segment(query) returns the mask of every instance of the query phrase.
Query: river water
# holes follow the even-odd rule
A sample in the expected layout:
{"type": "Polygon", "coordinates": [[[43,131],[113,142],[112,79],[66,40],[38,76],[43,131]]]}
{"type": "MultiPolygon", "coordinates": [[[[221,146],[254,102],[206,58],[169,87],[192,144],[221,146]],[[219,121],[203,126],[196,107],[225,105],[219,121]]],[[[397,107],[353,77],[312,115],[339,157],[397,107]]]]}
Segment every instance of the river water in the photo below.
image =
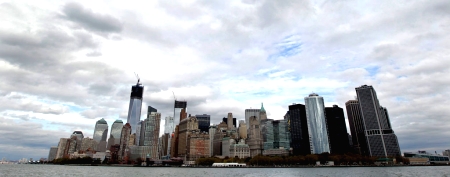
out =
{"type": "Polygon", "coordinates": [[[302,168],[193,168],[171,167],[121,167],[99,166],[77,166],[55,165],[38,165],[12,164],[6,165],[1,163],[0,168],[0,176],[46,176],[50,177],[71,176],[128,176],[132,177],[137,176],[184,176],[189,177],[206,176],[251,177],[280,176],[282,177],[297,176],[372,176],[376,177],[381,176],[423,176],[427,177],[444,176],[450,176],[450,166],[416,166],[394,167],[324,167],[302,168]]]}

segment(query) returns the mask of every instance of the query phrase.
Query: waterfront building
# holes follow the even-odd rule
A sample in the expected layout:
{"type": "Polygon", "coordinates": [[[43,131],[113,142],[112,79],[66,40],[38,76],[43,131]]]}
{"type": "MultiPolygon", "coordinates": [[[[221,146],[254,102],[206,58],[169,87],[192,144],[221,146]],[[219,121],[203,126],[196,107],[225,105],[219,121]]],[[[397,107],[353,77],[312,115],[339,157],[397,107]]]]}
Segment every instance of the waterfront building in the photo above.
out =
{"type": "Polygon", "coordinates": [[[204,114],[200,115],[195,115],[195,116],[197,119],[199,124],[199,128],[201,132],[207,132],[209,131],[210,121],[210,115],[204,114]]]}
{"type": "Polygon", "coordinates": [[[82,152],[91,151],[95,151],[97,148],[98,144],[97,140],[96,142],[93,138],[85,137],[87,138],[83,138],[82,143],[81,150],[82,152]]]}
{"type": "Polygon", "coordinates": [[[311,93],[308,97],[305,97],[305,106],[307,119],[309,139],[310,139],[310,148],[311,154],[320,154],[326,152],[330,153],[330,148],[328,136],[328,131],[326,122],[325,117],[325,113],[323,97],[322,97],[315,93],[311,93]]]}
{"type": "Polygon", "coordinates": [[[357,97],[359,102],[364,128],[368,150],[370,156],[384,157],[393,156],[398,156],[401,154],[400,149],[398,142],[397,137],[391,127],[388,113],[386,108],[380,106],[375,90],[372,86],[364,85],[356,88],[357,97]]]}
{"type": "Polygon", "coordinates": [[[444,156],[450,157],[450,149],[446,149],[448,150],[444,150],[443,153],[444,156]]]}
{"type": "Polygon", "coordinates": [[[213,144],[215,133],[216,135],[217,126],[213,125],[209,127],[209,141],[210,139],[209,144],[210,156],[213,156],[213,144]]]}
{"type": "Polygon", "coordinates": [[[144,120],[140,122],[140,127],[139,140],[139,144],[137,145],[141,146],[144,146],[145,134],[146,127],[145,122],[145,120],[144,120]]]}
{"type": "Polygon", "coordinates": [[[171,140],[171,151],[170,156],[173,157],[178,157],[178,143],[179,137],[178,139],[179,129],[179,125],[177,125],[176,124],[174,133],[172,133],[171,140]]]}
{"type": "Polygon", "coordinates": [[[278,120],[266,119],[266,121],[261,121],[265,124],[263,128],[262,127],[263,147],[263,155],[280,156],[284,156],[289,155],[290,145],[290,134],[288,129],[288,125],[286,120],[278,120]]]}
{"type": "Polygon", "coordinates": [[[247,139],[247,126],[244,120],[240,120],[239,123],[239,129],[238,127],[239,137],[241,139],[247,139]]]}
{"type": "Polygon", "coordinates": [[[354,151],[358,154],[367,155],[369,155],[369,153],[366,141],[365,130],[361,114],[361,111],[360,106],[358,100],[350,100],[345,103],[346,107],[348,121],[351,134],[352,142],[354,151]]]}
{"type": "MultiPolygon", "coordinates": [[[[424,162],[424,160],[422,161],[416,159],[418,158],[426,158],[428,159],[425,164],[449,164],[450,162],[449,157],[447,156],[436,154],[427,153],[426,151],[418,151],[417,153],[413,152],[404,152],[404,157],[411,159],[415,161],[424,162]]],[[[412,164],[416,164],[418,163],[414,163],[412,164]]]]}
{"type": "Polygon", "coordinates": [[[222,140],[222,153],[221,153],[223,157],[230,157],[230,146],[234,144],[235,144],[235,140],[229,137],[224,137],[222,140]]]}
{"type": "Polygon", "coordinates": [[[93,139],[99,143],[97,147],[96,151],[105,152],[106,150],[106,143],[108,131],[108,125],[104,118],[101,119],[96,122],[96,123],[93,135],[93,139]]]}
{"type": "Polygon", "coordinates": [[[56,159],[58,149],[59,148],[54,146],[50,148],[49,154],[47,159],[49,160],[47,161],[54,161],[52,160],[56,159]]]}
{"type": "Polygon", "coordinates": [[[187,145],[187,149],[188,149],[186,154],[188,162],[189,161],[194,161],[200,158],[208,157],[212,156],[210,154],[210,141],[209,134],[205,132],[201,132],[197,129],[190,132],[188,136],[187,145]]]}
{"type": "Polygon", "coordinates": [[[160,126],[161,114],[156,112],[151,112],[153,113],[150,113],[145,121],[145,127],[144,142],[143,146],[149,146],[151,147],[150,158],[155,159],[157,159],[158,155],[158,142],[160,130],[160,126]]]}
{"type": "Polygon", "coordinates": [[[220,124],[215,127],[217,128],[215,131],[213,141],[213,152],[212,156],[221,156],[222,154],[222,140],[227,134],[227,128],[228,128],[225,122],[221,122],[220,124]]]}
{"type": "Polygon", "coordinates": [[[178,140],[178,157],[183,157],[187,155],[187,142],[188,136],[191,131],[199,129],[198,128],[198,121],[195,116],[191,116],[191,117],[184,119],[181,120],[179,125],[178,140]]]}
{"type": "MultiPolygon", "coordinates": [[[[128,147],[129,149],[130,159],[132,160],[136,160],[138,158],[142,159],[140,160],[145,160],[146,158],[157,159],[157,158],[152,157],[148,154],[151,154],[152,148],[151,146],[139,146],[133,145],[128,147]]],[[[156,154],[155,156],[157,156],[156,154]]]]}
{"type": "Polygon", "coordinates": [[[307,119],[305,105],[301,104],[294,104],[289,106],[289,112],[288,110],[289,118],[289,124],[291,139],[291,145],[293,149],[293,155],[303,155],[310,154],[310,146],[308,130],[307,119]]]}
{"type": "Polygon", "coordinates": [[[161,148],[159,152],[161,155],[161,157],[166,157],[164,158],[169,159],[170,155],[170,138],[168,138],[172,135],[168,133],[164,133],[160,138],[161,148]]]}
{"type": "Polygon", "coordinates": [[[241,159],[249,157],[251,157],[250,154],[250,149],[248,144],[246,144],[244,139],[240,139],[240,140],[237,144],[235,143],[230,146],[230,158],[234,158],[237,157],[241,159]]]}
{"type": "Polygon", "coordinates": [[[132,146],[135,145],[136,134],[134,133],[132,133],[129,138],[128,145],[128,146],[132,146]]]}
{"type": "Polygon", "coordinates": [[[74,153],[76,150],[76,138],[60,138],[59,145],[58,143],[58,148],[56,156],[56,159],[63,158],[68,158],[70,157],[69,154],[74,153]]]}
{"type": "Polygon", "coordinates": [[[252,157],[263,154],[262,153],[262,139],[261,135],[260,122],[256,116],[251,116],[249,119],[250,126],[249,131],[248,139],[247,143],[248,143],[250,149],[250,153],[251,157],[252,157]]]}
{"type": "Polygon", "coordinates": [[[326,107],[325,110],[325,114],[326,122],[328,129],[330,148],[331,153],[336,154],[344,154],[348,152],[349,152],[350,148],[349,139],[347,131],[343,109],[336,105],[333,105],[333,107],[326,107]]]}
{"type": "Polygon", "coordinates": [[[127,123],[129,123],[131,127],[131,133],[136,133],[136,131],[138,124],[140,121],[141,114],[142,102],[144,88],[142,84],[138,80],[137,84],[132,86],[130,97],[130,101],[129,108],[128,112],[127,123]]]}
{"type": "Polygon", "coordinates": [[[146,126],[142,124],[144,124],[144,121],[139,121],[137,125],[136,131],[135,144],[133,145],[139,146],[140,141],[141,139],[141,135],[143,140],[144,137],[144,134],[141,134],[142,130],[143,129],[141,128],[146,126]]]}
{"type": "Polygon", "coordinates": [[[83,140],[84,136],[82,132],[83,131],[74,131],[72,135],[71,134],[70,138],[74,138],[75,136],[76,140],[76,151],[77,151],[81,150],[82,138],[83,140]]]}
{"type": "Polygon", "coordinates": [[[110,132],[110,138],[108,140],[108,150],[109,150],[111,146],[116,144],[120,144],[121,132],[122,132],[123,122],[123,121],[118,119],[112,124],[110,132]]]}
{"type": "Polygon", "coordinates": [[[128,155],[128,150],[129,152],[128,146],[130,138],[131,132],[131,127],[129,123],[126,123],[123,127],[122,129],[120,142],[120,146],[118,156],[118,160],[125,160],[125,156],[126,158],[128,155]]]}

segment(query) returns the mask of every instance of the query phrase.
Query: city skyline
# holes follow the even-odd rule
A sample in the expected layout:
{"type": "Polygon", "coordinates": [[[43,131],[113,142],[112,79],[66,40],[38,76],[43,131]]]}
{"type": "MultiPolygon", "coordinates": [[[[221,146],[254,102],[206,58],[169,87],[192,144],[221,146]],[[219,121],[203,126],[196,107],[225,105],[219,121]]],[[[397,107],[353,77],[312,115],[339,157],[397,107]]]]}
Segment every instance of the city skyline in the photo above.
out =
{"type": "MultiPolygon", "coordinates": [[[[209,114],[211,123],[216,124],[230,112],[238,121],[246,119],[244,109],[259,108],[262,101],[269,119],[281,120],[292,103],[304,104],[303,98],[314,91],[324,97],[325,108],[337,105],[345,110],[345,102],[356,97],[355,88],[365,84],[375,86],[381,105],[389,109],[389,119],[400,144],[401,152],[423,150],[440,152],[450,147],[446,137],[450,135],[447,117],[450,113],[447,109],[450,83],[448,50],[450,34],[446,33],[449,27],[448,11],[439,7],[449,7],[449,2],[444,1],[400,3],[385,5],[389,2],[368,2],[361,4],[350,2],[311,1],[298,2],[252,2],[244,1],[208,3],[194,2],[153,2],[145,5],[106,1],[73,3],[68,1],[48,2],[22,2],[7,1],[0,4],[0,19],[4,22],[0,28],[0,118],[0,133],[7,136],[0,136],[0,157],[12,160],[31,157],[36,159],[47,156],[49,148],[56,145],[62,137],[68,138],[73,131],[82,131],[85,137],[93,137],[95,122],[103,117],[110,127],[117,118],[126,123],[130,99],[130,87],[136,83],[135,72],[140,76],[144,88],[141,116],[140,120],[144,120],[146,108],[151,105],[159,110],[161,118],[173,116],[173,99],[189,101],[188,114],[197,115],[209,114]]],[[[164,128],[164,119],[159,127],[164,128]]]]}

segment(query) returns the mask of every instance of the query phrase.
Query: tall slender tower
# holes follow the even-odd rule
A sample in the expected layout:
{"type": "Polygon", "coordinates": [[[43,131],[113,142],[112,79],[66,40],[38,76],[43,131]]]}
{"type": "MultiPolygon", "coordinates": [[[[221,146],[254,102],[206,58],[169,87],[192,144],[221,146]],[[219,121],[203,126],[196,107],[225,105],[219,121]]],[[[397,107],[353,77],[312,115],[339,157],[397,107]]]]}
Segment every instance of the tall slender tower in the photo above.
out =
{"type": "Polygon", "coordinates": [[[363,85],[355,89],[356,91],[360,107],[362,120],[364,127],[365,133],[369,154],[371,156],[384,157],[393,156],[397,156],[401,154],[397,138],[392,129],[390,123],[388,113],[386,108],[380,106],[375,90],[372,86],[363,85]]]}
{"type": "Polygon", "coordinates": [[[98,120],[96,123],[94,131],[93,138],[95,141],[99,143],[97,147],[97,151],[104,152],[106,151],[106,143],[108,131],[108,125],[106,121],[105,121],[103,117],[102,119],[98,120]]]}
{"type": "Polygon", "coordinates": [[[132,86],[130,98],[129,110],[127,119],[127,123],[129,123],[131,127],[132,130],[131,133],[136,133],[136,130],[140,121],[141,114],[142,100],[144,88],[140,82],[139,78],[138,81],[136,85],[132,86]]]}
{"type": "Polygon", "coordinates": [[[289,125],[291,137],[291,145],[293,149],[293,154],[296,155],[303,155],[310,154],[310,146],[308,130],[307,119],[305,105],[301,104],[294,104],[289,106],[289,112],[288,110],[289,118],[289,125]]]}
{"type": "Polygon", "coordinates": [[[349,123],[353,147],[356,152],[356,153],[364,155],[369,155],[369,153],[367,147],[365,133],[364,125],[362,120],[360,107],[359,102],[360,101],[354,100],[350,100],[345,103],[346,105],[347,116],[349,123]]]}
{"type": "Polygon", "coordinates": [[[121,132],[122,132],[123,122],[123,121],[118,119],[112,124],[110,132],[110,136],[108,140],[108,144],[107,149],[109,150],[111,146],[116,144],[120,144],[121,132]]]}
{"type": "Polygon", "coordinates": [[[328,129],[328,133],[330,142],[330,149],[331,153],[336,154],[344,154],[348,152],[349,152],[350,148],[349,140],[348,136],[347,129],[345,122],[344,112],[343,109],[336,105],[333,105],[333,107],[326,107],[325,109],[326,117],[326,121],[328,129]]]}
{"type": "Polygon", "coordinates": [[[228,129],[229,130],[233,129],[233,117],[232,113],[228,113],[227,117],[227,121],[228,129]]]}
{"type": "Polygon", "coordinates": [[[309,139],[311,143],[310,146],[311,154],[320,154],[326,152],[330,153],[330,148],[328,135],[328,131],[326,123],[324,105],[323,97],[322,97],[317,94],[313,93],[306,97],[305,98],[306,113],[307,119],[309,139]]]}

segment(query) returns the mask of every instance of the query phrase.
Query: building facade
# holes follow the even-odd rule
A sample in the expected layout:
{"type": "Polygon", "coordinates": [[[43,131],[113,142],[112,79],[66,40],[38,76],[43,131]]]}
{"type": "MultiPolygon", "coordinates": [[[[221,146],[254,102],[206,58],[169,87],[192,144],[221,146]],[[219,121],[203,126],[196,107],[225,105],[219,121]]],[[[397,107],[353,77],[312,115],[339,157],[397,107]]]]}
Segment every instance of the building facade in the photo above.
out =
{"type": "Polygon", "coordinates": [[[307,119],[309,139],[310,139],[310,148],[311,154],[319,154],[327,152],[330,153],[330,148],[328,135],[328,131],[325,117],[325,113],[323,97],[322,97],[317,94],[313,93],[306,97],[305,98],[305,106],[307,119]]]}
{"type": "Polygon", "coordinates": [[[188,135],[187,146],[187,160],[190,161],[194,161],[200,158],[210,157],[210,141],[209,134],[205,132],[201,132],[198,130],[194,130],[188,135]]]}
{"type": "Polygon", "coordinates": [[[129,111],[128,112],[127,123],[129,123],[131,127],[131,133],[136,133],[137,128],[138,124],[140,121],[142,104],[142,100],[143,96],[144,88],[141,83],[140,84],[138,79],[137,85],[132,86],[130,97],[129,111]]]}
{"type": "Polygon", "coordinates": [[[207,132],[209,131],[210,121],[210,115],[204,114],[200,115],[195,115],[195,116],[197,119],[199,124],[199,128],[201,132],[207,132]]]}
{"type": "Polygon", "coordinates": [[[153,113],[150,113],[145,121],[145,125],[144,142],[144,146],[150,146],[151,148],[150,154],[150,158],[155,159],[159,158],[158,157],[158,142],[160,130],[160,126],[161,114],[156,112],[151,112],[153,113]]]}
{"type": "Polygon", "coordinates": [[[350,152],[351,147],[350,146],[349,141],[346,124],[345,121],[344,113],[343,109],[336,105],[333,105],[333,107],[326,107],[325,109],[327,128],[328,126],[328,132],[330,143],[330,149],[331,153],[336,154],[344,154],[348,152],[350,152]]]}
{"type": "Polygon", "coordinates": [[[238,127],[239,137],[241,139],[247,139],[247,126],[245,121],[244,120],[240,120],[239,123],[239,129],[238,127]]]}
{"type": "Polygon", "coordinates": [[[401,154],[400,149],[398,142],[397,137],[391,127],[388,114],[387,109],[381,106],[380,105],[375,91],[372,86],[363,85],[355,89],[357,94],[358,99],[365,133],[365,137],[368,150],[370,156],[383,157],[394,156],[398,156],[401,154]]]}
{"type": "Polygon", "coordinates": [[[129,150],[128,145],[130,140],[131,132],[131,125],[128,123],[126,123],[123,127],[122,129],[120,143],[120,147],[118,155],[118,160],[128,160],[125,158],[127,158],[129,154],[129,150]]]}
{"type": "Polygon", "coordinates": [[[291,145],[293,149],[293,154],[296,155],[303,155],[310,154],[310,145],[309,138],[307,121],[305,105],[301,104],[295,104],[289,106],[289,120],[291,139],[291,145]]]}
{"type": "Polygon", "coordinates": [[[118,119],[112,124],[110,132],[110,138],[108,140],[108,144],[109,144],[108,148],[109,150],[110,146],[117,144],[121,144],[120,143],[121,134],[123,126],[123,121],[118,119]]]}
{"type": "Polygon", "coordinates": [[[245,109],[245,121],[247,124],[247,129],[251,128],[249,126],[250,118],[251,116],[255,116],[258,121],[260,120],[259,118],[261,109],[245,109]]]}
{"type": "Polygon", "coordinates": [[[96,151],[103,152],[107,151],[106,150],[106,143],[108,131],[108,125],[104,118],[101,119],[96,122],[96,123],[93,135],[93,139],[99,143],[99,144],[97,147],[96,151]],[[104,148],[103,146],[104,144],[104,148]]]}

